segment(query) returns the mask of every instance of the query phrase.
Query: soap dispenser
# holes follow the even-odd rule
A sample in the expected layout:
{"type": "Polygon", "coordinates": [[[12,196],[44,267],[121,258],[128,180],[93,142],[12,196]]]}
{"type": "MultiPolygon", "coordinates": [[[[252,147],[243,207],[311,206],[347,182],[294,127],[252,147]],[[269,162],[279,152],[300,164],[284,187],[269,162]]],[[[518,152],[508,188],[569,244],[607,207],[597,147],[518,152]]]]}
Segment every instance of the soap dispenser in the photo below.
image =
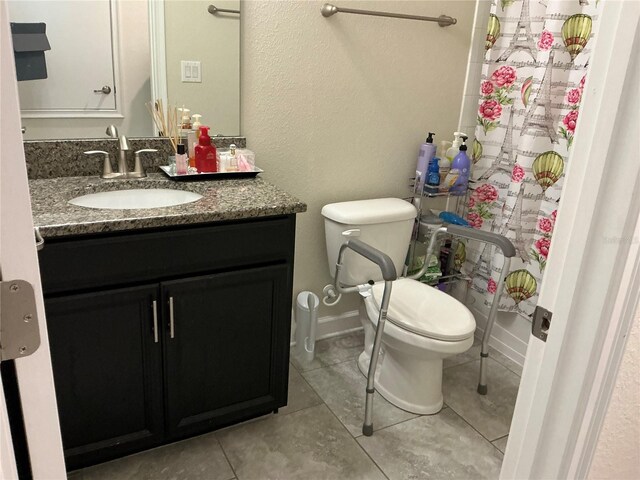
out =
{"type": "Polygon", "coordinates": [[[450,172],[455,172],[456,176],[456,180],[451,186],[450,191],[457,195],[464,195],[467,191],[470,174],[471,161],[467,155],[467,146],[465,143],[468,137],[464,135],[461,136],[462,142],[459,148],[459,152],[453,160],[451,164],[451,168],[450,172]]]}
{"type": "Polygon", "coordinates": [[[198,140],[198,144],[195,148],[195,162],[198,173],[210,173],[217,171],[216,147],[211,144],[211,140],[208,134],[209,127],[205,126],[200,126],[200,135],[198,140]]]}
{"type": "Polygon", "coordinates": [[[431,160],[435,155],[436,151],[436,147],[433,143],[433,136],[436,134],[430,131],[426,140],[421,146],[416,166],[415,192],[422,194],[426,179],[428,167],[431,160]]]}
{"type": "Polygon", "coordinates": [[[198,138],[200,131],[201,124],[200,120],[203,115],[197,114],[192,115],[193,120],[192,125],[192,129],[188,132],[187,139],[187,146],[189,158],[189,167],[195,167],[195,147],[198,143],[198,138]]]}
{"type": "Polygon", "coordinates": [[[451,144],[451,146],[445,153],[446,157],[451,163],[455,157],[459,152],[459,148],[462,143],[462,137],[467,137],[465,133],[461,132],[454,132],[454,138],[453,142],[447,142],[451,144]]]}

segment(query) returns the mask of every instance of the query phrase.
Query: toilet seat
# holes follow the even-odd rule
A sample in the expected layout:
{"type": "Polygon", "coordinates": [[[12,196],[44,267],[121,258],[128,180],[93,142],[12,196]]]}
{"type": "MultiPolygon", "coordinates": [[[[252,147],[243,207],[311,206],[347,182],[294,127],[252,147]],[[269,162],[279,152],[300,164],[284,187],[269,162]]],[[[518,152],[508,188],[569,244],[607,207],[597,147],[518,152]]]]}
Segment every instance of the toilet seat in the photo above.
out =
{"type": "MultiPolygon", "coordinates": [[[[420,336],[445,341],[461,341],[473,336],[476,324],[473,314],[459,301],[435,288],[412,279],[401,278],[393,282],[392,291],[387,316],[387,320],[402,329],[420,336]]],[[[378,282],[371,287],[371,295],[377,310],[379,311],[384,289],[384,282],[378,282]]]]}

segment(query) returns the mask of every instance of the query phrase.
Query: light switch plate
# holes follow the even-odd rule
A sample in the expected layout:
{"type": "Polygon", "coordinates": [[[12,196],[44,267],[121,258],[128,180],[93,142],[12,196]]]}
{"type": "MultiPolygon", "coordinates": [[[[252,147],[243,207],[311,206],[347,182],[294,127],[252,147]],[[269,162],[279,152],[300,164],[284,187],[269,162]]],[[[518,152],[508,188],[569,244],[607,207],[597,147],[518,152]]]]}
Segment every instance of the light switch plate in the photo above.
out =
{"type": "Polygon", "coordinates": [[[186,61],[182,60],[181,63],[181,81],[188,83],[202,83],[201,74],[201,61],[186,61]]]}

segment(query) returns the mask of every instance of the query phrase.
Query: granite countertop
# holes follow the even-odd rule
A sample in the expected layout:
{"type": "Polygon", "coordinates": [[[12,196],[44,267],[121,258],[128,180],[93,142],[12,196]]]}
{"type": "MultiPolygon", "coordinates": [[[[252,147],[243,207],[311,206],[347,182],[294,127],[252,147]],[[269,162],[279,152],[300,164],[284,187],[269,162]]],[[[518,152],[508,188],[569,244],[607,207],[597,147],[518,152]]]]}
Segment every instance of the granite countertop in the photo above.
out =
{"type": "Polygon", "coordinates": [[[175,182],[163,174],[151,173],[144,179],[108,180],[93,176],[34,179],[29,181],[31,194],[34,225],[39,228],[41,235],[46,238],[182,225],[196,224],[298,213],[306,211],[306,204],[271,184],[259,178],[187,182],[175,182]],[[203,198],[195,202],[171,207],[129,210],[95,209],[70,205],[68,200],[81,195],[105,191],[141,188],[164,188],[185,190],[201,194],[203,198]]]}

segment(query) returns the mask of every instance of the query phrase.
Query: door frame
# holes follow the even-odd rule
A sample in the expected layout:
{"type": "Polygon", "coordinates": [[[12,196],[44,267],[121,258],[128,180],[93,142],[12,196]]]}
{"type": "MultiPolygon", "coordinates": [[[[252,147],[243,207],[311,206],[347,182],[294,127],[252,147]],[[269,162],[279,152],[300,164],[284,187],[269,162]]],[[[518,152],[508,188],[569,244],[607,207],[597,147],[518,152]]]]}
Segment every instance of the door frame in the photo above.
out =
{"type": "Polygon", "coordinates": [[[31,119],[36,118],[42,119],[61,118],[124,118],[123,93],[123,77],[120,65],[120,34],[119,30],[120,16],[120,9],[119,2],[122,0],[108,0],[109,4],[111,33],[111,47],[112,59],[113,81],[114,85],[113,90],[115,109],[105,108],[91,109],[87,110],[83,109],[41,109],[21,110],[19,115],[23,118],[27,118],[31,119]]]}
{"type": "MultiPolygon", "coordinates": [[[[35,479],[66,477],[47,333],[46,322],[36,247],[24,152],[21,131],[17,84],[7,2],[0,2],[0,228],[0,277],[4,280],[18,279],[27,280],[34,288],[41,343],[39,348],[32,355],[14,360],[30,459],[31,473],[35,479]]],[[[0,390],[0,454],[0,472],[8,478],[18,478],[14,455],[7,455],[13,451],[13,443],[7,422],[8,418],[5,401],[4,390],[0,390]]]]}
{"type": "Polygon", "coordinates": [[[639,37],[640,3],[607,1],[604,5],[584,93],[584,100],[558,214],[558,220],[540,293],[538,304],[554,312],[546,343],[531,335],[500,478],[584,478],[588,473],[626,343],[638,304],[638,287],[640,283],[640,251],[637,244],[640,233],[640,168],[637,164],[637,152],[629,154],[631,144],[624,138],[637,133],[639,118],[633,107],[638,100],[638,92],[629,92],[631,71],[639,66],[631,39],[639,37]]]}
{"type": "MultiPolygon", "coordinates": [[[[615,278],[599,311],[592,314],[596,320],[594,325],[583,323],[576,336],[576,321],[565,320],[590,301],[584,288],[594,281],[580,270],[593,260],[594,241],[588,241],[591,228],[611,217],[611,211],[595,208],[615,192],[621,181],[637,182],[637,176],[606,174],[597,159],[606,158],[611,144],[618,140],[613,128],[617,107],[621,102],[622,84],[631,53],[631,45],[624,45],[638,20],[639,3],[606,1],[604,5],[598,41],[595,46],[591,71],[585,90],[585,100],[572,158],[583,152],[583,162],[572,161],[559,212],[562,222],[558,222],[539,302],[552,308],[554,316],[547,344],[533,338],[530,342],[501,478],[560,478],[587,471],[613,384],[612,373],[617,370],[624,347],[623,334],[628,330],[637,300],[639,254],[637,245],[614,244],[619,254],[607,276],[615,278]],[[571,286],[574,294],[562,304],[557,297],[558,285],[571,286]],[[588,362],[583,365],[585,355],[559,355],[562,347],[578,351],[586,345],[592,347],[586,354],[588,362]],[[564,399],[562,394],[577,382],[579,387],[564,399]],[[574,205],[565,200],[572,194],[578,200],[574,205]],[[631,280],[628,285],[621,284],[620,278],[631,280]],[[572,277],[576,280],[574,285],[567,283],[572,277]],[[632,265],[624,266],[626,258],[632,265]],[[604,89],[609,93],[605,102],[604,89]]],[[[25,165],[16,159],[24,158],[19,124],[10,120],[20,118],[6,2],[0,2],[2,114],[3,121],[0,133],[0,176],[2,197],[0,202],[1,230],[10,242],[0,242],[3,248],[20,248],[20,255],[8,256],[3,249],[0,257],[2,272],[7,278],[17,273],[36,286],[42,345],[37,353],[16,361],[34,478],[64,477],[65,473],[49,353],[25,165]],[[11,209],[5,202],[10,195],[11,209]]],[[[635,190],[626,205],[617,205],[615,209],[628,212],[624,231],[631,235],[636,233],[640,196],[635,190]]],[[[0,473],[15,472],[10,459],[3,455],[0,465],[0,473]]],[[[0,426],[0,440],[7,442],[7,428],[0,426]]],[[[10,444],[2,443],[2,454],[10,449],[10,444]]],[[[617,161],[607,169],[618,171],[617,161]]],[[[628,137],[622,145],[635,145],[628,137]]],[[[5,413],[0,401],[0,421],[5,413]]],[[[603,276],[596,283],[604,285],[603,276]]]]}

